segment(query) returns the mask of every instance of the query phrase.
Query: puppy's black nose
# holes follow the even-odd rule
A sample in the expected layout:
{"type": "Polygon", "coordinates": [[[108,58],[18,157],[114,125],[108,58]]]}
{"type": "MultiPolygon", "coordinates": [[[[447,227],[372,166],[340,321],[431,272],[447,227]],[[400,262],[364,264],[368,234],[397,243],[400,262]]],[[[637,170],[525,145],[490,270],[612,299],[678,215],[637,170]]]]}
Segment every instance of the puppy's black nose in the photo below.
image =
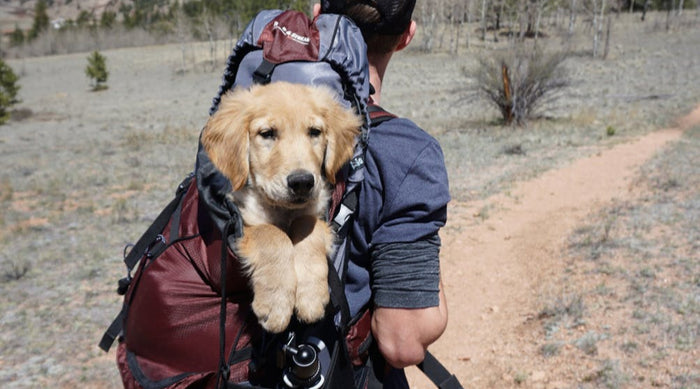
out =
{"type": "Polygon", "coordinates": [[[287,178],[288,186],[296,196],[304,196],[310,193],[314,186],[314,178],[312,174],[307,172],[301,172],[297,171],[290,174],[287,178]]]}

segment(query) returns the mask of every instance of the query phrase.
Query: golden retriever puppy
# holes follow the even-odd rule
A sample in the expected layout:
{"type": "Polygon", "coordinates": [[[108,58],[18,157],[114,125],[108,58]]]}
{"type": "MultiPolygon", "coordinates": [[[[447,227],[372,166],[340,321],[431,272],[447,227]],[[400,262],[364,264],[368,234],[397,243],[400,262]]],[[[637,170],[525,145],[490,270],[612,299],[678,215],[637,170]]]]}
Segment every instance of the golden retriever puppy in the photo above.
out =
{"type": "Polygon", "coordinates": [[[339,169],[352,157],[355,140],[362,122],[360,118],[335,101],[331,93],[323,88],[275,81],[271,84],[232,91],[223,96],[217,112],[208,121],[202,135],[202,143],[212,162],[231,182],[233,191],[230,195],[240,210],[244,223],[243,235],[236,243],[235,250],[248,273],[254,295],[252,307],[263,328],[274,333],[282,332],[288,325],[293,313],[303,322],[314,322],[323,317],[329,298],[327,279],[327,258],[332,254],[334,237],[327,223],[321,219],[327,214],[331,186],[339,169]]]}

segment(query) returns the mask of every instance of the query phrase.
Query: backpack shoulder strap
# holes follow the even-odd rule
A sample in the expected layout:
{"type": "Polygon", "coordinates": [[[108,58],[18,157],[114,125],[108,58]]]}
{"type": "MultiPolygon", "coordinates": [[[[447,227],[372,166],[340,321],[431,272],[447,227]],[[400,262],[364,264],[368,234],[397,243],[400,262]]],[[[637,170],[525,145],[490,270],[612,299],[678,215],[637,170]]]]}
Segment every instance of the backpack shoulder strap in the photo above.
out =
{"type": "MultiPolygon", "coordinates": [[[[176,231],[179,226],[180,212],[182,200],[194,176],[190,173],[178,186],[175,197],[161,212],[152,224],[131,249],[124,259],[127,270],[127,276],[119,280],[118,285],[117,293],[121,295],[125,295],[132,279],[131,273],[141,258],[153,249],[154,242],[158,241],[163,244],[166,244],[161,239],[163,231],[172,217],[173,223],[171,226],[171,231],[176,231]]],[[[122,333],[124,317],[126,313],[127,305],[123,304],[122,308],[117,316],[113,321],[105,332],[99,344],[100,349],[108,353],[116,338],[122,333]]],[[[175,239],[175,235],[171,235],[171,240],[175,239]]]]}
{"type": "Polygon", "coordinates": [[[368,112],[370,120],[370,125],[373,127],[378,125],[384,122],[397,117],[397,116],[387,111],[380,106],[372,102],[368,106],[368,112]]]}
{"type": "Polygon", "coordinates": [[[456,376],[450,373],[428,350],[426,352],[424,361],[417,365],[417,367],[440,389],[463,389],[456,376]]]}
{"type": "MultiPolygon", "coordinates": [[[[348,189],[346,185],[349,176],[354,176],[353,172],[364,168],[364,150],[362,154],[352,159],[343,180],[337,183],[333,194],[331,208],[329,214],[332,227],[337,233],[342,243],[337,248],[342,251],[341,255],[343,260],[329,267],[329,284],[331,291],[331,302],[338,308],[341,315],[340,322],[343,326],[347,326],[351,321],[350,312],[344,291],[344,280],[347,264],[347,251],[349,247],[345,239],[348,233],[349,223],[357,208],[358,199],[357,186],[348,189]]],[[[397,116],[385,110],[371,101],[367,108],[371,128],[397,116]]]]}

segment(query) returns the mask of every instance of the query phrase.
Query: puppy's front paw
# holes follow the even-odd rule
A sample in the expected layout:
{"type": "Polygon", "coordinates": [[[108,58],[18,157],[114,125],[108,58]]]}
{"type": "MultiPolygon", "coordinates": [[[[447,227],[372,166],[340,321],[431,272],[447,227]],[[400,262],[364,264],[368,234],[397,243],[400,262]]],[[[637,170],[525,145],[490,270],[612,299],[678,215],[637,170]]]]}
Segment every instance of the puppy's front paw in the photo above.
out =
{"type": "Polygon", "coordinates": [[[296,303],[295,309],[297,318],[304,323],[312,323],[317,321],[324,317],[325,312],[325,308],[329,301],[329,293],[326,284],[321,282],[311,285],[302,286],[301,283],[297,286],[296,303]]]}
{"type": "Polygon", "coordinates": [[[247,226],[241,239],[237,243],[238,252],[249,273],[250,283],[254,294],[252,308],[263,328],[269,332],[278,333],[284,331],[289,323],[293,314],[297,280],[293,262],[293,246],[287,235],[278,228],[272,225],[258,225],[256,226],[247,226]]]}
{"type": "Polygon", "coordinates": [[[293,303],[290,301],[279,301],[270,303],[269,301],[259,301],[263,299],[254,299],[252,307],[254,312],[256,315],[261,326],[267,331],[273,333],[279,333],[285,330],[289,324],[293,311],[293,303]]]}
{"type": "MultiPolygon", "coordinates": [[[[326,223],[321,220],[310,217],[300,218],[294,221],[298,224],[312,225],[314,229],[302,236],[296,236],[292,238],[294,244],[294,263],[297,279],[295,311],[299,320],[308,323],[313,323],[324,317],[325,308],[329,301],[328,284],[327,280],[328,272],[328,263],[327,258],[331,253],[331,244],[333,237],[330,229],[326,223]]],[[[299,228],[299,231],[308,231],[308,229],[299,228]]]]}
{"type": "Polygon", "coordinates": [[[289,324],[294,309],[296,292],[296,276],[290,262],[276,270],[269,267],[269,272],[258,271],[252,273],[252,282],[254,294],[252,308],[263,328],[269,332],[278,333],[284,331],[289,324]]]}

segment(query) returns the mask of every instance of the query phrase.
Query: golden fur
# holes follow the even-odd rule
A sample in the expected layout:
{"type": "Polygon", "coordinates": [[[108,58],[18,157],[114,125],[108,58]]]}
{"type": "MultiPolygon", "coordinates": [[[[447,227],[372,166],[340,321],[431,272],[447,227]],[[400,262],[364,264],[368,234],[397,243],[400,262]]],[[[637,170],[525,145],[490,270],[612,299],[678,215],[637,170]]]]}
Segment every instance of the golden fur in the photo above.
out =
{"type": "Polygon", "coordinates": [[[327,257],[332,254],[333,236],[330,228],[321,218],[325,215],[330,195],[330,184],[334,184],[336,173],[351,158],[355,139],[361,124],[360,118],[334,100],[329,91],[321,88],[275,81],[269,85],[235,90],[224,95],[217,111],[208,121],[202,135],[202,143],[212,162],[230,181],[233,187],[232,198],[239,208],[244,222],[243,236],[236,242],[236,252],[248,271],[254,295],[253,309],[263,327],[268,331],[277,333],[286,329],[293,313],[303,322],[314,322],[323,317],[329,298],[327,282],[327,257]]]}

